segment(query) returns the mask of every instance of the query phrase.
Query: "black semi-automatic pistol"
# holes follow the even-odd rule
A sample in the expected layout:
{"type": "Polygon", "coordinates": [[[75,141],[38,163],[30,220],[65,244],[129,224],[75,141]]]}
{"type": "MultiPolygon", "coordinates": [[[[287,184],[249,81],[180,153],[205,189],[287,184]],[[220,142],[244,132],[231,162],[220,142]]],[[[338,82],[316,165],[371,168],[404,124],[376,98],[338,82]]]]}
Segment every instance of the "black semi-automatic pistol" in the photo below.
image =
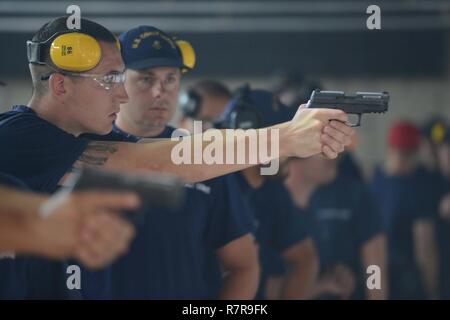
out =
{"type": "Polygon", "coordinates": [[[74,174],[69,180],[65,187],[70,191],[126,191],[136,193],[140,198],[143,207],[136,212],[124,214],[126,218],[136,225],[143,224],[145,211],[152,207],[163,208],[172,210],[179,209],[184,202],[185,194],[185,187],[181,180],[175,177],[167,175],[153,173],[143,174],[126,174],[116,171],[101,169],[94,169],[87,167],[83,167],[74,174]]]}
{"type": "Polygon", "coordinates": [[[387,92],[358,92],[354,95],[347,95],[341,91],[323,91],[316,89],[312,93],[309,101],[307,105],[308,108],[323,108],[338,109],[342,110],[348,114],[358,115],[358,122],[355,124],[351,123],[352,127],[360,126],[362,114],[369,113],[384,113],[388,111],[389,93],[387,92]]]}

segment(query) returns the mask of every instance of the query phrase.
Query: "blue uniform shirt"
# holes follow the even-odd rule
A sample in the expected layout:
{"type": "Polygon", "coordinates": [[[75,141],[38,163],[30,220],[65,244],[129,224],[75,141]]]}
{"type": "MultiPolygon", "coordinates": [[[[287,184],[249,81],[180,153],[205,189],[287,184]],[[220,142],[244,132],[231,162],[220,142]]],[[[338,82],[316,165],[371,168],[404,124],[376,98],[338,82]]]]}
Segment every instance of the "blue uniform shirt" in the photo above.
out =
{"type": "MultiPolygon", "coordinates": [[[[25,299],[27,296],[27,275],[26,271],[27,263],[27,258],[16,256],[15,253],[9,252],[0,252],[0,299],[25,299]]],[[[24,183],[12,176],[6,174],[0,173],[0,185],[22,190],[26,190],[28,189],[24,183]]]]}
{"type": "Polygon", "coordinates": [[[340,176],[344,176],[344,177],[356,179],[361,182],[364,182],[362,171],[359,165],[351,152],[347,151],[340,155],[338,159],[338,175],[340,176]]]}
{"type": "MultiPolygon", "coordinates": [[[[186,201],[181,209],[174,211],[153,208],[146,212],[144,224],[139,231],[127,254],[113,264],[113,286],[114,298],[123,299],[201,299],[216,298],[221,284],[221,275],[216,255],[216,251],[230,242],[252,231],[252,221],[242,198],[237,191],[237,184],[232,174],[200,183],[187,185],[186,201]]],[[[137,142],[140,138],[127,133],[114,126],[112,134],[95,138],[100,140],[137,142]]],[[[167,126],[162,134],[153,138],[170,138],[174,129],[167,126]]]]}
{"type": "Polygon", "coordinates": [[[318,189],[311,197],[309,210],[312,217],[312,223],[313,237],[319,254],[321,266],[321,272],[325,272],[330,268],[340,263],[346,266],[355,274],[357,285],[353,298],[364,299],[365,272],[362,268],[360,252],[362,245],[383,231],[381,219],[373,198],[368,188],[357,179],[340,176],[331,183],[318,189]]]}
{"type": "Polygon", "coordinates": [[[240,185],[241,191],[245,194],[254,217],[256,228],[256,238],[259,248],[259,255],[262,272],[260,282],[257,298],[263,299],[266,282],[268,277],[275,275],[279,275],[285,273],[285,267],[281,256],[284,251],[297,244],[303,241],[309,237],[309,223],[307,215],[295,207],[288,191],[280,181],[266,180],[262,186],[256,189],[252,189],[240,172],[236,174],[240,185]]]}
{"type": "Polygon", "coordinates": [[[424,298],[423,288],[415,261],[413,233],[413,226],[416,221],[423,219],[433,219],[435,214],[435,209],[432,203],[432,190],[427,182],[429,178],[425,174],[423,169],[416,170],[413,174],[402,176],[397,175],[389,176],[384,173],[382,169],[377,168],[374,175],[371,187],[381,211],[384,226],[387,232],[388,238],[388,256],[390,280],[390,290],[391,298],[402,299],[419,299],[424,298]]]}
{"type": "MultiPolygon", "coordinates": [[[[439,256],[440,268],[439,266],[440,276],[440,299],[450,299],[450,250],[449,246],[450,240],[450,220],[447,218],[443,218],[438,214],[436,221],[436,228],[439,256]]],[[[434,185],[436,186],[437,192],[436,206],[439,206],[444,196],[450,193],[450,179],[440,176],[435,176],[434,185]]],[[[435,212],[438,212],[437,207],[435,212]]]]}
{"type": "MultiPolygon", "coordinates": [[[[86,139],[73,136],[41,118],[31,109],[25,106],[14,106],[11,111],[0,114],[0,145],[2,152],[0,159],[0,171],[14,176],[21,180],[33,191],[52,193],[57,190],[60,179],[71,170],[74,163],[84,151],[88,143],[86,139]]],[[[69,290],[66,285],[67,276],[66,267],[73,262],[56,262],[43,259],[33,259],[30,277],[33,284],[29,290],[30,298],[74,298],[101,299],[109,297],[108,287],[109,269],[94,272],[84,269],[81,265],[81,290],[69,290]]]]}
{"type": "Polygon", "coordinates": [[[67,172],[71,170],[73,164],[84,151],[88,142],[86,139],[76,137],[70,134],[65,132],[54,125],[41,118],[39,118],[33,110],[25,106],[14,106],[12,111],[0,114],[0,141],[2,149],[2,156],[0,159],[0,170],[16,177],[22,181],[31,189],[35,191],[51,193],[57,190],[59,181],[67,172]]]}

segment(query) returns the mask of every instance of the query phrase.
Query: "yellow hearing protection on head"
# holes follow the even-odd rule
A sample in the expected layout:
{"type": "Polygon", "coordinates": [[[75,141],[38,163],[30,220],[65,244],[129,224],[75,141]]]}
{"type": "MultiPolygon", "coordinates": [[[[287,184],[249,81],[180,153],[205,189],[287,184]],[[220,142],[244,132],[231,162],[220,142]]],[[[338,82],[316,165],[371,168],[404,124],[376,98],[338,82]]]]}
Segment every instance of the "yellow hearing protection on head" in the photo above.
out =
{"type": "Polygon", "coordinates": [[[91,70],[100,62],[101,56],[101,49],[96,39],[88,35],[76,32],[72,32],[61,35],[55,38],[50,45],[50,59],[55,66],[63,70],[75,72],[81,72],[91,70]]]}
{"type": "Polygon", "coordinates": [[[445,125],[442,123],[437,123],[432,127],[431,132],[431,140],[436,144],[440,144],[444,140],[445,134],[445,125]]]}
{"type": "MultiPolygon", "coordinates": [[[[97,40],[92,36],[78,32],[73,32],[69,31],[61,34],[57,34],[53,36],[48,40],[44,42],[39,42],[27,41],[27,47],[28,61],[35,64],[46,65],[44,52],[49,44],[49,54],[51,62],[58,68],[62,70],[74,72],[84,72],[95,68],[101,60],[102,53],[101,48],[97,40]]],[[[120,42],[116,38],[116,46],[120,51],[120,42]]]]}
{"type": "Polygon", "coordinates": [[[182,72],[185,73],[189,70],[193,69],[195,67],[196,59],[195,51],[190,43],[184,40],[176,40],[175,42],[180,52],[182,59],[184,65],[190,69],[184,68],[183,67],[182,72]]]}
{"type": "Polygon", "coordinates": [[[116,43],[115,43],[117,48],[118,48],[119,51],[121,51],[121,47],[120,40],[115,36],[114,36],[116,39],[116,43]]]}

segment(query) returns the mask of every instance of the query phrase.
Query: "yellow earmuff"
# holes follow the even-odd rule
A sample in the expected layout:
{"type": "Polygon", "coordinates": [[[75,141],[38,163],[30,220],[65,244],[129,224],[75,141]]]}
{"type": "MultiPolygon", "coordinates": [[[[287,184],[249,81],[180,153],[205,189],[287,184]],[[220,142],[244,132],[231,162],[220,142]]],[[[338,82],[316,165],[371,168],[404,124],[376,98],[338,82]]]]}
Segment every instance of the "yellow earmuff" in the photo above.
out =
{"type": "Polygon", "coordinates": [[[194,68],[195,67],[196,59],[196,55],[194,50],[191,44],[188,42],[184,40],[176,40],[175,42],[179,49],[182,57],[183,63],[185,66],[189,68],[190,69],[182,69],[182,72],[185,73],[189,70],[194,68]]]}
{"type": "Polygon", "coordinates": [[[55,66],[63,70],[75,72],[84,72],[93,69],[100,61],[102,55],[101,48],[96,39],[89,35],[76,32],[71,32],[60,35],[53,40],[50,46],[50,57],[55,66]]]}
{"type": "Polygon", "coordinates": [[[440,123],[436,123],[432,128],[431,133],[431,140],[436,144],[440,144],[444,140],[445,134],[445,128],[444,124],[440,123]]]}

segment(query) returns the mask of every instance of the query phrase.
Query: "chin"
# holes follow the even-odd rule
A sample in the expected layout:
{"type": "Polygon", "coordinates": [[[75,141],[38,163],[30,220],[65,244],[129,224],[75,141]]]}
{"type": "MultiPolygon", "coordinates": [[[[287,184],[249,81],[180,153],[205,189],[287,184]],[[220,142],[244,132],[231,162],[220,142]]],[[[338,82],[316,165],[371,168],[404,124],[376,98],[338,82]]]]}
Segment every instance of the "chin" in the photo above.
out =
{"type": "Polygon", "coordinates": [[[108,125],[107,125],[102,128],[97,128],[96,132],[95,133],[95,134],[100,135],[105,135],[109,134],[112,130],[112,123],[108,125]]]}
{"type": "Polygon", "coordinates": [[[168,125],[166,124],[170,121],[169,120],[163,117],[156,117],[158,118],[153,118],[152,121],[148,122],[148,125],[152,127],[156,127],[163,126],[168,125]]]}

